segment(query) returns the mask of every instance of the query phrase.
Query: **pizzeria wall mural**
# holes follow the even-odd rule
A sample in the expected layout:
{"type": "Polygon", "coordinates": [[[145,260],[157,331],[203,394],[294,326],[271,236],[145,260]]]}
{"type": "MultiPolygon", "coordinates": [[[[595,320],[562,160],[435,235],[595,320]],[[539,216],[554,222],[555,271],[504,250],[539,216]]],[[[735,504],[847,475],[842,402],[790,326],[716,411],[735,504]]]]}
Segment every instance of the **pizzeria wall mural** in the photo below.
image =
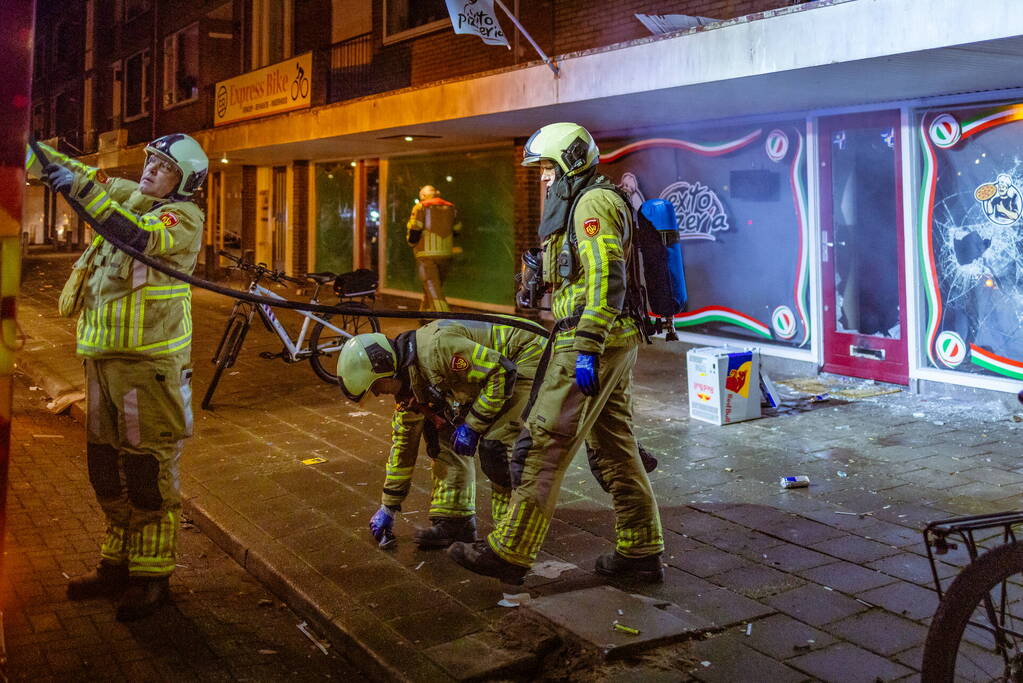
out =
{"type": "Polygon", "coordinates": [[[675,317],[676,329],[746,340],[767,341],[797,347],[808,347],[810,340],[810,313],[808,309],[809,261],[806,192],[806,156],[805,121],[795,120],[754,126],[723,128],[614,141],[600,140],[602,170],[627,190],[636,209],[646,199],[661,197],[671,202],[675,209],[683,248],[689,298],[688,310],[675,317]]]}
{"type": "Polygon", "coordinates": [[[1023,379],[1023,244],[1021,240],[1021,189],[1023,185],[1023,153],[1019,152],[1023,135],[1023,103],[991,108],[964,108],[923,114],[917,122],[923,156],[918,228],[919,260],[926,305],[922,331],[926,366],[1023,379]]]}

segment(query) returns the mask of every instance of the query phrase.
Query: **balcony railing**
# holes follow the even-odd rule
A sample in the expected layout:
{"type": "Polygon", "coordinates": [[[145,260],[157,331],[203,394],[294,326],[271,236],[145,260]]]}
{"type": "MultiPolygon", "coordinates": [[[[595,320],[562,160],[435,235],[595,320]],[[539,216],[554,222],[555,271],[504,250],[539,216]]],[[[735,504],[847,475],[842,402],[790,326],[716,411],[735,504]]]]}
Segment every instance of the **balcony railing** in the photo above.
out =
{"type": "Polygon", "coordinates": [[[374,42],[373,33],[367,33],[333,44],[328,48],[329,56],[327,102],[332,103],[380,93],[405,87],[410,84],[411,71],[408,44],[382,46],[374,42]]]}

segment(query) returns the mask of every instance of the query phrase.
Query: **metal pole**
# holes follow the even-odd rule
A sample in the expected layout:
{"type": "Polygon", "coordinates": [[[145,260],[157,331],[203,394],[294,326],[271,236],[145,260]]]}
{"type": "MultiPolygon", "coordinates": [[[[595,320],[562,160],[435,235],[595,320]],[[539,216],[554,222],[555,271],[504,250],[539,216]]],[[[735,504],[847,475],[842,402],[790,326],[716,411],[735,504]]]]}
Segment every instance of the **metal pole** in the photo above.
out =
{"type": "Polygon", "coordinates": [[[560,69],[554,60],[546,55],[545,53],[533,39],[520,23],[515,15],[510,12],[501,0],[495,0],[495,4],[502,9],[522,35],[527,39],[532,46],[541,57],[543,61],[552,71],[557,78],[560,74],[560,69]]]}
{"type": "MultiPolygon", "coordinates": [[[[0,208],[0,574],[5,571],[3,548],[5,529],[13,385],[13,361],[17,342],[16,319],[16,303],[20,280],[21,254],[20,239],[25,179],[23,169],[25,144],[28,133],[33,46],[34,0],[3,0],[0,4],[0,25],[4,28],[0,46],[0,71],[5,75],[0,81],[0,129],[6,133],[0,143],[0,208]]],[[[0,681],[7,678],[6,648],[0,647],[0,681]]]]}

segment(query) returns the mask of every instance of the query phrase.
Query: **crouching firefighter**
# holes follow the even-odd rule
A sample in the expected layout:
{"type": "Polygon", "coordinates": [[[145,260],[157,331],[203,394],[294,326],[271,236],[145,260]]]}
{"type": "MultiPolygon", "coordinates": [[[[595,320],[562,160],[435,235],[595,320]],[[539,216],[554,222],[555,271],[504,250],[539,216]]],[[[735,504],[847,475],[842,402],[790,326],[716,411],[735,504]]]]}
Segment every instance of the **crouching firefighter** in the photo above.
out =
{"type": "Polygon", "coordinates": [[[357,335],[344,345],[338,359],[338,374],[344,394],[356,402],[368,391],[396,396],[397,406],[392,424],[392,447],[388,461],[382,506],[369,522],[375,539],[386,542],[393,525],[393,518],[407,494],[418,447],[417,432],[427,432],[428,454],[436,457],[433,470],[434,484],[430,510],[431,528],[417,532],[416,541],[422,547],[444,547],[456,541],[475,541],[474,464],[470,458],[479,450],[481,468],[491,483],[491,510],[495,526],[506,512],[511,486],[509,455],[522,426],[521,414],[528,401],[537,364],[543,352],[545,337],[525,330],[487,322],[438,320],[391,340],[379,333],[357,335]],[[435,429],[444,445],[429,446],[429,432],[435,429]]]}
{"type": "MultiPolygon", "coordinates": [[[[518,584],[536,558],[548,532],[563,477],[574,454],[585,440],[589,446],[595,473],[612,495],[615,518],[615,548],[597,559],[595,571],[608,576],[654,582],[662,581],[663,536],[657,505],[642,462],[633,429],[632,372],[641,335],[626,303],[627,266],[632,252],[633,219],[629,204],[595,168],[600,153],[589,132],[574,123],[555,123],[537,130],[525,144],[523,165],[539,165],[547,191],[539,232],[543,253],[529,253],[521,282],[526,287],[539,278],[551,292],[551,306],[556,322],[534,385],[534,397],[525,419],[525,428],[512,454],[513,489],[508,512],[486,539],[473,543],[455,543],[447,551],[457,563],[477,573],[518,584]]],[[[520,305],[539,298],[540,291],[518,295],[520,305]]]]}
{"type": "MultiPolygon", "coordinates": [[[[62,315],[77,315],[77,355],[84,357],[87,383],[87,457],[89,478],[107,522],[98,568],[91,574],[70,580],[67,596],[73,600],[104,596],[119,597],[116,616],[123,621],[149,616],[169,595],[168,579],[174,569],[180,511],[179,464],[183,441],[192,432],[190,348],[192,327],[190,286],[131,258],[98,236],[76,263],[59,301],[62,315]]],[[[30,149],[27,159],[28,171],[81,206],[106,233],[181,272],[192,274],[202,242],[204,213],[191,199],[205,180],[209,162],[198,142],[184,134],[171,134],[156,139],[145,148],[146,159],[139,183],[111,177],[40,144],[50,164],[45,167],[30,149]]]]}

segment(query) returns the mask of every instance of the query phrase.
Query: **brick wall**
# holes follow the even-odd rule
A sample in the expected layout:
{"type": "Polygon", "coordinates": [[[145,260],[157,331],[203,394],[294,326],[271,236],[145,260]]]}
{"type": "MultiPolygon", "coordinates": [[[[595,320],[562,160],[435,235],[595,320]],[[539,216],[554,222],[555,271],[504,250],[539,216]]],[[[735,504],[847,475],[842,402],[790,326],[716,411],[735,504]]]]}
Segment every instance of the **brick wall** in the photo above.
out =
{"type": "MultiPolygon", "coordinates": [[[[600,47],[651,36],[649,32],[633,14],[683,14],[728,19],[802,3],[807,0],[623,0],[595,3],[590,0],[541,0],[520,3],[520,21],[543,50],[550,56],[600,47]]],[[[538,55],[524,38],[519,35],[517,52],[487,45],[475,36],[454,34],[448,26],[441,30],[384,48],[392,51],[401,50],[407,52],[400,61],[407,60],[408,80],[403,82],[414,86],[537,60],[538,55]]],[[[517,29],[500,10],[496,10],[510,43],[514,44],[517,29]]],[[[378,11],[374,12],[375,22],[383,21],[378,11]]]]}
{"type": "MultiPolygon", "coordinates": [[[[428,34],[410,41],[410,85],[418,85],[471,74],[533,61],[539,58],[537,54],[525,39],[519,36],[518,52],[497,46],[486,45],[476,36],[454,34],[449,25],[442,30],[428,34]]],[[[519,18],[535,41],[549,54],[553,54],[553,25],[555,0],[531,0],[521,3],[519,18]]],[[[504,13],[494,7],[511,46],[514,47],[517,31],[504,13]]],[[[512,10],[514,0],[509,0],[505,4],[512,10]]]]}
{"type": "Polygon", "coordinates": [[[309,271],[308,262],[308,252],[310,229],[308,214],[309,198],[309,160],[295,160],[292,167],[293,187],[292,195],[293,211],[293,221],[291,235],[292,270],[294,275],[303,274],[309,271]]]}

